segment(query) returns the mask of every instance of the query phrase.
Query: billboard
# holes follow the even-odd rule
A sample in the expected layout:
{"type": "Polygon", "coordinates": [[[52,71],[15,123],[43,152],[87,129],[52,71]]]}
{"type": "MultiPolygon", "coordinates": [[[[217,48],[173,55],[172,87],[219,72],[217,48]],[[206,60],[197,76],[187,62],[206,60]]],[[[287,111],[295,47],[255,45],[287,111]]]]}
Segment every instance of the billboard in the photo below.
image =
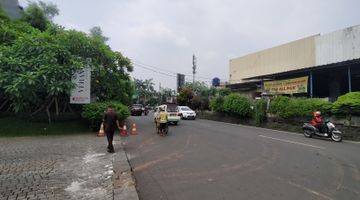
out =
{"type": "Polygon", "coordinates": [[[272,94],[290,94],[303,93],[307,93],[308,91],[308,76],[304,76],[306,77],[302,77],[296,78],[283,80],[269,81],[264,82],[264,90],[269,93],[272,94]]]}
{"type": "Polygon", "coordinates": [[[90,102],[91,86],[90,88],[91,82],[91,69],[89,68],[85,68],[75,72],[72,78],[72,83],[76,84],[75,85],[75,88],[71,90],[70,99],[70,103],[73,104],[89,104],[90,102]]]}
{"type": "Polygon", "coordinates": [[[185,75],[183,74],[179,74],[178,72],[177,77],[177,91],[179,92],[184,85],[185,83],[185,75]]]}

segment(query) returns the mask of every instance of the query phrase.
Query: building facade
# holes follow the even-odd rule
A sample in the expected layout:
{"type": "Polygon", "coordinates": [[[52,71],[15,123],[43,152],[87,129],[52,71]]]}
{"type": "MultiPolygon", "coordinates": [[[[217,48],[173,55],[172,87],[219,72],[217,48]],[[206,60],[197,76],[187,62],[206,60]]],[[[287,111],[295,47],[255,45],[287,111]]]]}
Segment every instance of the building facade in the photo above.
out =
{"type": "Polygon", "coordinates": [[[22,13],[22,8],[19,4],[18,0],[0,0],[0,6],[6,13],[11,19],[19,19],[21,17],[22,13]]]}
{"type": "Polygon", "coordinates": [[[360,25],[348,28],[322,35],[318,34],[282,45],[261,51],[230,60],[230,83],[229,87],[234,90],[246,92],[251,92],[254,97],[264,92],[269,92],[268,85],[279,86],[279,90],[271,90],[271,92],[277,91],[281,91],[285,94],[313,97],[328,98],[332,101],[341,95],[351,91],[360,91],[360,25]],[[285,90],[293,87],[285,84],[293,82],[288,80],[299,80],[295,78],[307,78],[307,83],[300,86],[307,88],[303,90],[285,90]],[[288,88],[281,89],[281,85],[288,88]],[[273,84],[266,84],[266,82],[272,82],[273,84]],[[283,82],[278,80],[284,80],[283,82]]]}

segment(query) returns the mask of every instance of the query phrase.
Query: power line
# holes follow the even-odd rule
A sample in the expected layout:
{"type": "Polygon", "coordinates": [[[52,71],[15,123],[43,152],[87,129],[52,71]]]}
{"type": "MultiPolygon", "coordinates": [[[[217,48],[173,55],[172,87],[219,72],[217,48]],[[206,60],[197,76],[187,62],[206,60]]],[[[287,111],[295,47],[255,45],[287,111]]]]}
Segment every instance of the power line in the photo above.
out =
{"type": "MultiPolygon", "coordinates": [[[[143,62],[132,59],[131,59],[133,64],[137,65],[138,66],[142,67],[155,72],[160,72],[157,70],[161,70],[163,74],[164,73],[166,72],[172,74],[175,78],[177,73],[169,70],[167,70],[163,68],[158,67],[143,63],[143,62]]],[[[212,81],[213,78],[206,77],[202,76],[198,76],[196,77],[203,80],[212,81]]],[[[192,75],[193,74],[180,73],[183,74],[186,76],[187,76],[191,77],[192,75]]],[[[225,80],[224,78],[223,80],[225,80]]]]}

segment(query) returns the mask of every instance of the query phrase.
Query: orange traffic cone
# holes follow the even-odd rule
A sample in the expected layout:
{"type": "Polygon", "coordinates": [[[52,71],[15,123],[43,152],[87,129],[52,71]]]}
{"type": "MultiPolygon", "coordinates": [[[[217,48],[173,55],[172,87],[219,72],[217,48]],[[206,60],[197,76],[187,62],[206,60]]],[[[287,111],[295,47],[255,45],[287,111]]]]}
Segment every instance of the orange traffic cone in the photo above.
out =
{"type": "Polygon", "coordinates": [[[128,136],[126,124],[124,124],[124,125],[120,132],[120,136],[128,136]]]}
{"type": "Polygon", "coordinates": [[[136,124],[134,123],[132,124],[131,135],[137,135],[137,131],[136,124]]]}

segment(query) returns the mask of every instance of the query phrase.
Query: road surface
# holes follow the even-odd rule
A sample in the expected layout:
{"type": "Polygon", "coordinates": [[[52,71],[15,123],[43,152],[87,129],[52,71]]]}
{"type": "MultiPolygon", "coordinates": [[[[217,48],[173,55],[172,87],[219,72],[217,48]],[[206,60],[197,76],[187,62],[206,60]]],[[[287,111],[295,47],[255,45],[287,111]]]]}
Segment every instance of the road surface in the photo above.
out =
{"type": "Polygon", "coordinates": [[[238,199],[265,199],[269,200],[308,199],[347,199],[360,199],[360,144],[348,142],[337,143],[326,140],[305,138],[301,135],[250,127],[234,125],[198,119],[194,121],[181,121],[178,126],[171,126],[167,137],[161,137],[155,134],[155,130],[151,113],[146,117],[132,117],[131,121],[136,122],[139,135],[127,138],[126,150],[134,172],[140,199],[145,200],[157,200],[161,199],[178,200],[194,200],[205,199],[209,200],[238,199]]]}

